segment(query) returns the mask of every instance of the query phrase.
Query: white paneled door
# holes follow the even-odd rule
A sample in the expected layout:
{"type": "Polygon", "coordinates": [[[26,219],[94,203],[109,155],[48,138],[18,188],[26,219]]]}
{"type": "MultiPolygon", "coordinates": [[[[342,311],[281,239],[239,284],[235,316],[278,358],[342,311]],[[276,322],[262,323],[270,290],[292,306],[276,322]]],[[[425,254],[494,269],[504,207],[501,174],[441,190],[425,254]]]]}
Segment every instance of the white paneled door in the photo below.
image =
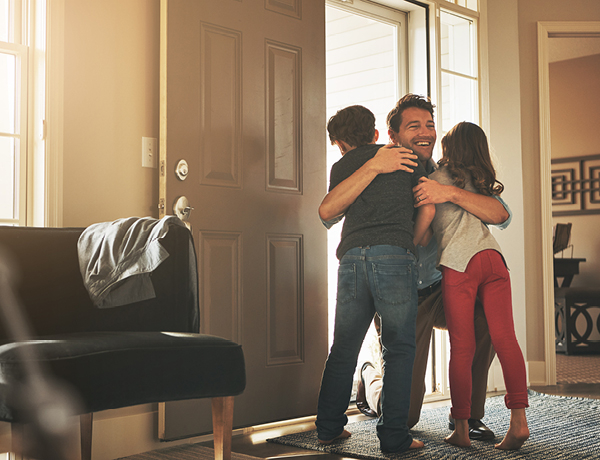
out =
{"type": "MultiPolygon", "coordinates": [[[[179,197],[187,197],[190,224],[198,255],[201,332],[225,337],[242,344],[246,360],[247,390],[235,399],[234,426],[247,426],[314,414],[322,370],[327,353],[327,282],[326,231],[318,219],[317,208],[326,191],[325,70],[325,0],[161,0],[161,81],[160,198],[162,215],[173,214],[173,206],[179,197]]],[[[159,433],[162,439],[173,439],[211,431],[210,401],[161,403],[159,413],[159,433]]]]}

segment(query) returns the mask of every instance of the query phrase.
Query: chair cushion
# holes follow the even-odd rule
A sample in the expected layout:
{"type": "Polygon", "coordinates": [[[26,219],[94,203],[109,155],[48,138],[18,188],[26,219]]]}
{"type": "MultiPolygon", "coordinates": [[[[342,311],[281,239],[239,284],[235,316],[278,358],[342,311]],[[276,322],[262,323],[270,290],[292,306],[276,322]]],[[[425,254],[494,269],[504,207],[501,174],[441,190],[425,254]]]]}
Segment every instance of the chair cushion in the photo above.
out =
{"type": "MultiPolygon", "coordinates": [[[[232,396],[242,393],[245,387],[245,365],[241,346],[224,338],[202,334],[162,332],[92,332],[41,337],[25,342],[0,345],[0,383],[23,382],[23,370],[20,362],[23,351],[33,353],[54,377],[67,383],[77,391],[84,404],[82,413],[91,412],[145,403],[213,397],[232,396]]],[[[6,402],[5,395],[0,395],[0,420],[13,421],[17,417],[6,402]]]]}

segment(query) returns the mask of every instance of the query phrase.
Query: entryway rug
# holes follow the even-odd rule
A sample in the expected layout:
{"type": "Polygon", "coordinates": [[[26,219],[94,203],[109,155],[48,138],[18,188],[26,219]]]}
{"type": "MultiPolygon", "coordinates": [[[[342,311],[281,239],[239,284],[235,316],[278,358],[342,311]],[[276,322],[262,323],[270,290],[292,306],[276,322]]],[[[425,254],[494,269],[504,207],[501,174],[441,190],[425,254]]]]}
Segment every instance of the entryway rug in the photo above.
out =
{"type": "MultiPolygon", "coordinates": [[[[182,444],[182,445],[156,450],[148,452],[121,458],[116,460],[214,460],[214,449],[196,444],[182,444]]],[[[232,452],[232,460],[264,460],[256,457],[232,452]]]]}
{"type": "MultiPolygon", "coordinates": [[[[556,396],[543,394],[529,390],[529,406],[527,414],[531,436],[521,449],[514,451],[500,451],[494,448],[494,442],[473,441],[471,448],[458,448],[444,443],[444,437],[448,435],[448,407],[443,407],[423,410],[420,421],[411,431],[414,437],[424,441],[426,445],[424,449],[411,450],[403,454],[385,454],[381,452],[376,434],[376,419],[357,422],[348,424],[346,429],[352,433],[351,437],[323,447],[317,442],[316,431],[293,434],[267,440],[271,442],[361,459],[372,460],[401,458],[406,459],[484,459],[488,460],[523,459],[549,459],[553,460],[574,459],[600,459],[600,400],[556,396]]],[[[503,396],[488,398],[486,405],[486,414],[483,420],[496,434],[496,442],[500,442],[508,428],[510,414],[504,405],[503,396]]]]}

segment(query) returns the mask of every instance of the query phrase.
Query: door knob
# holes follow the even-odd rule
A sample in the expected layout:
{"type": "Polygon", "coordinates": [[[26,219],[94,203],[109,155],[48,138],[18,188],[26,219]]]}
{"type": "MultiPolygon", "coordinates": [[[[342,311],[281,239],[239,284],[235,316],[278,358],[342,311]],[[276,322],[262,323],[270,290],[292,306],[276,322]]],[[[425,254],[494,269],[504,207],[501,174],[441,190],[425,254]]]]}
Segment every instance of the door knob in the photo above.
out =
{"type": "Polygon", "coordinates": [[[173,210],[174,214],[184,222],[189,229],[190,227],[189,219],[191,213],[194,208],[190,206],[187,197],[183,196],[179,196],[176,200],[173,206],[173,210]]]}

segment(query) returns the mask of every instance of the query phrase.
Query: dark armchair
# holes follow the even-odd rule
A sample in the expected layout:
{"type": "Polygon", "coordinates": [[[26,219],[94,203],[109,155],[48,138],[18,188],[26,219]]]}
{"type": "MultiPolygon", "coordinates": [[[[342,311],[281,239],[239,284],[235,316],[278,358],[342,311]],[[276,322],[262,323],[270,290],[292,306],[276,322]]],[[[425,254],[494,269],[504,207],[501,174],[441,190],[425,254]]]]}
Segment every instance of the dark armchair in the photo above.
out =
{"type": "Polygon", "coordinates": [[[146,403],[212,397],[213,425],[216,459],[230,459],[233,410],[233,397],[243,392],[245,385],[244,356],[240,345],[225,339],[199,333],[199,315],[196,283],[191,282],[189,271],[191,233],[183,226],[171,225],[167,234],[160,242],[170,255],[152,274],[152,282],[157,298],[119,307],[99,309],[93,305],[83,284],[78,262],[77,241],[83,229],[0,227],[0,243],[11,260],[11,274],[15,274],[15,296],[31,326],[33,337],[26,341],[14,342],[8,329],[0,333],[0,414],[0,420],[12,423],[14,433],[19,433],[23,422],[31,422],[31,410],[18,402],[28,401],[27,366],[23,366],[23,356],[33,356],[52,378],[69,388],[77,396],[76,413],[81,415],[81,459],[91,459],[92,413],[99,411],[146,403]]]}

